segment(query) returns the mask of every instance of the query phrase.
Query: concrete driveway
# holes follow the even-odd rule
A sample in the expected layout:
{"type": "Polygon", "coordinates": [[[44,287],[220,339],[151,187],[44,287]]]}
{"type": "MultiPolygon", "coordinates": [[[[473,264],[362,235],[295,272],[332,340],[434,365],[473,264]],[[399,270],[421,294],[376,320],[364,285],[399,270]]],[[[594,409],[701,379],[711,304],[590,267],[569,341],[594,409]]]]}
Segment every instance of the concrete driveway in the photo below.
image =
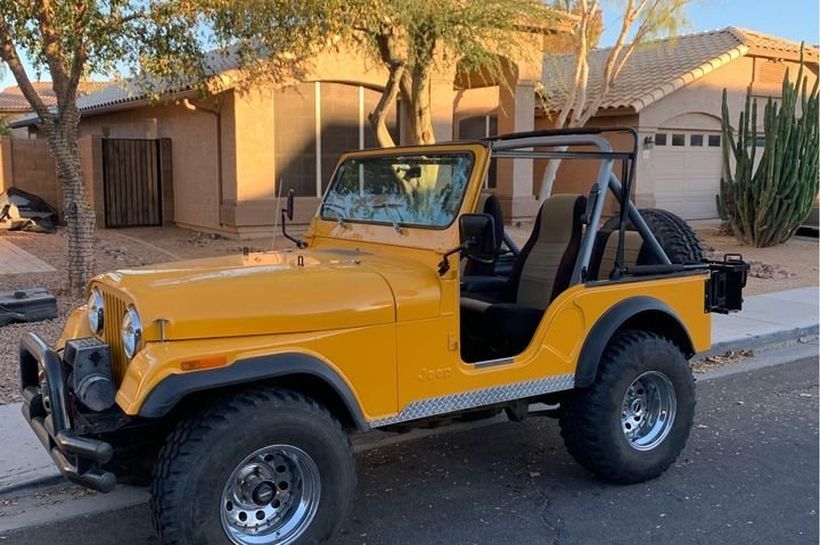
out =
{"type": "MultiPolygon", "coordinates": [[[[497,544],[538,545],[667,543],[682,544],[816,544],[818,540],[818,360],[814,357],[785,364],[720,377],[698,385],[698,417],[688,446],[678,463],[659,479],[635,486],[610,486],[594,480],[570,459],[560,440],[557,423],[550,419],[532,419],[520,424],[502,423],[471,431],[444,434],[367,451],[359,456],[359,490],[352,516],[335,545],[394,544],[497,544]]],[[[67,543],[139,545],[157,544],[145,503],[41,525],[0,535],[0,542],[30,545],[45,543],[67,543]]]]}

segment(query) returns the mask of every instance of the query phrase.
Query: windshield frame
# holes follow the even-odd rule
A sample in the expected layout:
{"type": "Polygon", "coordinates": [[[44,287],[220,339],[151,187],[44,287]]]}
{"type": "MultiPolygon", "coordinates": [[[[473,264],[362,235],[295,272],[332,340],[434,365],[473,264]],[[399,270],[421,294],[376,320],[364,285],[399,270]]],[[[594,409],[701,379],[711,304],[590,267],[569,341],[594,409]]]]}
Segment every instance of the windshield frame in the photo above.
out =
{"type": "MultiPolygon", "coordinates": [[[[360,219],[343,217],[342,219],[345,224],[360,224],[393,227],[397,225],[401,228],[441,231],[449,229],[458,220],[476,170],[478,157],[474,150],[468,149],[437,150],[433,149],[426,150],[418,148],[411,150],[405,148],[397,147],[393,151],[371,155],[355,155],[348,157],[342,157],[335,168],[330,182],[324,192],[318,208],[317,215],[321,221],[338,222],[341,217],[332,212],[326,213],[326,200],[334,185],[340,181],[340,177],[344,163],[351,160],[356,160],[389,157],[436,155],[441,156],[456,156],[469,155],[472,162],[466,178],[466,182],[452,217],[447,225],[438,225],[403,222],[399,222],[360,219]]],[[[377,151],[375,150],[361,150],[365,151],[377,151]]]]}

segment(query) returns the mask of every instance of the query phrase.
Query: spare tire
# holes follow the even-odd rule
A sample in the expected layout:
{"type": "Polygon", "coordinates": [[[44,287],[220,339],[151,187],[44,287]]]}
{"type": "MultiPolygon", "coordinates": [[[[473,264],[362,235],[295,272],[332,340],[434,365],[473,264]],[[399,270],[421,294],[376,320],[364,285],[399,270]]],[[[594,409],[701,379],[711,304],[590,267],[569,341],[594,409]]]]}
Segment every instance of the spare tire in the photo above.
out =
{"type": "MultiPolygon", "coordinates": [[[[678,216],[666,210],[649,208],[638,210],[672,263],[698,263],[704,260],[702,245],[695,232],[687,222],[678,216]]],[[[603,230],[617,230],[619,220],[617,216],[609,219],[604,225],[603,230]]],[[[627,230],[634,231],[636,230],[631,221],[627,220],[627,230]]],[[[653,258],[651,263],[641,263],[644,264],[653,264],[657,261],[653,258]]]]}

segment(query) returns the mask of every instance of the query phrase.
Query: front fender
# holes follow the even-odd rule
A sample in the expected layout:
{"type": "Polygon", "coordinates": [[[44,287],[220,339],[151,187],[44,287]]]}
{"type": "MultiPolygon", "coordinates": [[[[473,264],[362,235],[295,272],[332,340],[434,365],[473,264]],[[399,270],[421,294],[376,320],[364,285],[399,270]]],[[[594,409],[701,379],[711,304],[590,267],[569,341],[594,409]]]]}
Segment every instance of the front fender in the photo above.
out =
{"type": "Polygon", "coordinates": [[[138,413],[141,417],[156,418],[164,416],[184,398],[192,393],[292,375],[307,374],[321,379],[333,389],[346,406],[352,418],[359,429],[367,429],[367,424],[355,396],[345,381],[323,361],[311,355],[291,352],[252,357],[236,361],[225,367],[168,376],[156,385],[146,397],[138,413]]]}

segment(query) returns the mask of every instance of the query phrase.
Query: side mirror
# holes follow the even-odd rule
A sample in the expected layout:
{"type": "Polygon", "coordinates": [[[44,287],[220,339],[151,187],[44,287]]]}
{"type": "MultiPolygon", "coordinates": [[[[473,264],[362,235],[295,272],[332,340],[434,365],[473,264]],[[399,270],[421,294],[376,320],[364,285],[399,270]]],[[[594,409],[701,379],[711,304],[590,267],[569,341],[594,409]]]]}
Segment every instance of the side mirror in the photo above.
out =
{"type": "Polygon", "coordinates": [[[496,257],[496,235],[494,219],[490,214],[463,214],[459,219],[459,228],[461,249],[463,257],[485,263],[492,263],[496,257]]]}
{"type": "Polygon", "coordinates": [[[292,221],[294,213],[294,190],[290,189],[288,193],[285,212],[288,220],[292,221]]]}
{"type": "Polygon", "coordinates": [[[290,235],[287,232],[285,219],[292,222],[294,213],[294,190],[290,189],[287,196],[286,207],[281,209],[282,219],[282,232],[285,237],[286,238],[296,244],[297,248],[304,248],[307,244],[305,242],[290,235]]]}

